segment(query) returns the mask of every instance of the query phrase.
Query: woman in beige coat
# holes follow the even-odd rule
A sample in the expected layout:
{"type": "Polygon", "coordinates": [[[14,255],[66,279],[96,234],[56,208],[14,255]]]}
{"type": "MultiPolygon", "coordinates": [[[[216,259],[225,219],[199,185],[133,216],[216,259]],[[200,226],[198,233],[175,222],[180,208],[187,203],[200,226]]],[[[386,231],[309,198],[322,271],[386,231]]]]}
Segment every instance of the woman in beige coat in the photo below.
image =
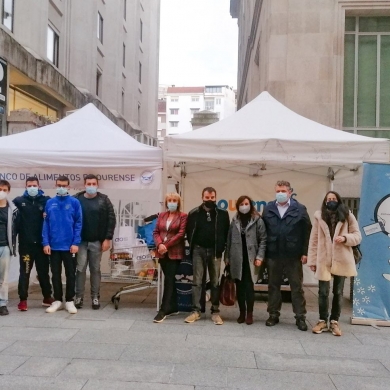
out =
{"type": "Polygon", "coordinates": [[[309,244],[307,264],[315,274],[315,278],[319,280],[319,293],[318,297],[319,307],[319,322],[313,327],[312,332],[318,334],[330,330],[334,336],[341,336],[341,331],[338,322],[340,316],[343,298],[343,291],[345,278],[357,275],[352,247],[358,245],[361,241],[361,236],[358,224],[354,216],[342,202],[340,195],[337,192],[331,191],[326,194],[322,204],[321,210],[315,212],[309,244]],[[329,298],[330,282],[333,275],[333,297],[329,328],[328,329],[329,306],[329,298]]]}

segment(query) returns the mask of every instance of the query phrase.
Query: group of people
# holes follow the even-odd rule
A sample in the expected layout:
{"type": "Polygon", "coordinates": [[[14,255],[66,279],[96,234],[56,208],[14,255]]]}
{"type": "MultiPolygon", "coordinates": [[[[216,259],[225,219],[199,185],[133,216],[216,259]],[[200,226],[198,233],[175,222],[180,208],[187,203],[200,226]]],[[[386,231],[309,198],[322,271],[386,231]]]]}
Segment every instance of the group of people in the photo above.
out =
{"type": "Polygon", "coordinates": [[[181,211],[181,199],[177,193],[167,193],[165,200],[166,212],[159,214],[154,234],[154,238],[160,263],[165,277],[161,307],[154,319],[155,323],[161,323],[166,317],[178,314],[175,277],[180,262],[184,257],[185,238],[189,243],[193,265],[192,311],[185,319],[185,323],[193,323],[201,318],[201,295],[205,272],[209,274],[211,294],[211,320],[217,325],[223,324],[219,308],[219,282],[222,258],[236,284],[236,293],[239,309],[238,323],[253,324],[254,284],[258,281],[260,268],[264,261],[268,271],[268,318],[265,326],[274,326],[279,323],[280,312],[282,304],[281,285],[285,274],[288,278],[291,290],[291,300],[297,328],[302,331],[307,331],[306,314],[306,304],[303,287],[303,264],[307,264],[319,281],[319,319],[312,331],[317,334],[330,330],[334,336],[341,336],[339,322],[342,306],[345,277],[357,276],[352,247],[360,244],[361,236],[356,219],[344,204],[338,193],[331,191],[325,195],[320,210],[315,212],[312,226],[306,207],[291,197],[292,189],[289,181],[277,181],[275,188],[275,199],[266,205],[261,216],[256,210],[252,199],[245,195],[239,197],[236,203],[236,213],[230,222],[228,212],[216,207],[217,191],[210,186],[202,190],[202,204],[186,214],[181,211]],[[333,276],[333,300],[329,316],[329,301],[330,283],[333,276]]]}
{"type": "Polygon", "coordinates": [[[100,266],[102,253],[110,248],[116,222],[113,205],[107,196],[98,191],[98,178],[94,175],[86,175],[84,180],[85,190],[73,196],[69,195],[70,183],[68,176],[59,176],[56,182],[56,196],[52,198],[45,196],[40,187],[38,178],[34,176],[28,177],[23,195],[17,197],[12,201],[8,198],[11,187],[8,181],[0,179],[0,315],[8,315],[8,278],[11,256],[16,254],[16,238],[18,237],[20,261],[20,270],[18,286],[19,301],[18,310],[28,311],[28,291],[31,271],[35,262],[37,274],[43,297],[42,306],[47,307],[46,312],[52,313],[65,308],[69,313],[74,314],[83,306],[87,265],[90,271],[92,309],[100,309],[100,285],[101,277],[100,266]],[[66,289],[64,298],[62,283],[62,265],[64,266],[66,278],[66,289]],[[49,267],[52,277],[50,284],[49,267]]]}

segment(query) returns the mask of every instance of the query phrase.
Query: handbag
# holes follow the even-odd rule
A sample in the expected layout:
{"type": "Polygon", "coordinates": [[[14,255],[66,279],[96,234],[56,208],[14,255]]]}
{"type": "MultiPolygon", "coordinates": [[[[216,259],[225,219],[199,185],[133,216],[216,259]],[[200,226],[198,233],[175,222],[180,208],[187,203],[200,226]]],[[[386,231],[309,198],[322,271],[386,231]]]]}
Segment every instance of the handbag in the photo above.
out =
{"type": "Polygon", "coordinates": [[[230,267],[226,266],[223,274],[221,278],[220,289],[220,303],[225,306],[234,306],[235,302],[236,294],[235,284],[230,274],[230,267]]]}
{"type": "Polygon", "coordinates": [[[157,219],[156,219],[151,222],[147,224],[142,226],[138,226],[138,233],[141,237],[146,243],[148,247],[151,247],[155,245],[153,236],[153,232],[155,228],[157,223],[157,219]]]}
{"type": "Polygon", "coordinates": [[[355,262],[356,266],[357,265],[361,262],[362,258],[362,253],[360,249],[360,245],[356,245],[358,246],[353,246],[352,249],[355,262]]]}

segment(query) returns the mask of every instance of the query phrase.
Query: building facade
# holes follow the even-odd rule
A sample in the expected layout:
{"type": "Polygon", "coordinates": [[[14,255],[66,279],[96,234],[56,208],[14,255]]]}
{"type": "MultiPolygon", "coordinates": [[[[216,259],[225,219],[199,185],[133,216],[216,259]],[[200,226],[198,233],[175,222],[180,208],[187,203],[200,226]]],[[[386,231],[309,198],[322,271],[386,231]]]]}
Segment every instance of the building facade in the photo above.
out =
{"type": "Polygon", "coordinates": [[[32,1],[10,0],[0,0],[1,19],[0,28],[0,56],[5,62],[8,69],[7,114],[12,117],[11,112],[18,109],[25,108],[54,120],[62,118],[67,112],[81,107],[89,102],[93,102],[105,114],[118,125],[141,142],[152,144],[156,143],[157,131],[157,112],[160,0],[119,0],[115,1],[93,0],[78,1],[66,0],[36,0],[32,1]]]}
{"type": "Polygon", "coordinates": [[[163,140],[166,135],[166,100],[162,99],[159,99],[158,104],[158,113],[157,134],[157,138],[160,145],[163,141],[163,140]]]}
{"type": "Polygon", "coordinates": [[[230,0],[230,10],[232,17],[237,18],[239,29],[239,52],[237,105],[239,109],[253,99],[262,91],[267,90],[279,101],[301,115],[328,126],[366,136],[390,138],[390,72],[390,0],[377,0],[230,0]]]}
{"type": "Polygon", "coordinates": [[[180,134],[192,130],[191,120],[195,112],[204,111],[210,111],[218,114],[219,121],[235,113],[235,93],[231,87],[220,85],[215,86],[193,87],[178,87],[172,86],[167,88],[166,97],[166,109],[167,135],[180,134]]]}

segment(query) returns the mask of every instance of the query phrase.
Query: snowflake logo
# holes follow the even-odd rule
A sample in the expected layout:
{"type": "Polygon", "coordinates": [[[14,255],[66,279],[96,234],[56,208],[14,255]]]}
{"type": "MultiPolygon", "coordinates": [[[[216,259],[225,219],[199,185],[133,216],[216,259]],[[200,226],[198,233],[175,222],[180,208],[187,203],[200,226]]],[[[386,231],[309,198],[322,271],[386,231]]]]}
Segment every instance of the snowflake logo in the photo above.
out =
{"type": "Polygon", "coordinates": [[[368,288],[368,292],[369,291],[372,293],[376,291],[376,287],[372,285],[371,284],[368,288]]]}
{"type": "Polygon", "coordinates": [[[353,304],[354,306],[358,306],[360,303],[359,299],[355,298],[353,300],[353,304]]]}
{"type": "Polygon", "coordinates": [[[365,303],[370,303],[370,298],[368,296],[364,296],[366,297],[362,298],[362,301],[365,303]]]}
{"type": "Polygon", "coordinates": [[[360,279],[356,278],[355,277],[354,284],[358,285],[357,286],[361,284],[361,283],[360,279]]]}
{"type": "Polygon", "coordinates": [[[357,293],[363,295],[365,294],[365,289],[363,287],[359,287],[357,290],[357,293]]]}
{"type": "Polygon", "coordinates": [[[364,315],[365,314],[365,310],[363,308],[359,308],[357,311],[359,315],[364,315]]]}

